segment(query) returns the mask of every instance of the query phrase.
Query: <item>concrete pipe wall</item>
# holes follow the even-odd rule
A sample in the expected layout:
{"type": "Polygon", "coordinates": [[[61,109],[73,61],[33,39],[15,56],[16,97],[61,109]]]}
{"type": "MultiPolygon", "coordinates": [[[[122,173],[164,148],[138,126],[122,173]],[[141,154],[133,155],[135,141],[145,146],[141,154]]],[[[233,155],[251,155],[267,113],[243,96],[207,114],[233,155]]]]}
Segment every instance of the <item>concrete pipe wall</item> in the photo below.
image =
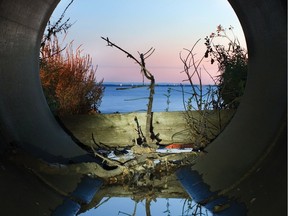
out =
{"type": "MultiPolygon", "coordinates": [[[[214,190],[219,190],[236,181],[254,165],[275,145],[280,136],[286,133],[287,108],[286,104],[287,100],[287,92],[286,88],[287,78],[287,29],[286,25],[287,7],[287,2],[279,0],[274,1],[264,0],[247,1],[235,0],[229,0],[230,3],[238,16],[244,31],[247,43],[249,57],[248,70],[248,78],[244,96],[238,109],[230,124],[220,135],[207,149],[209,156],[200,161],[194,168],[203,173],[203,178],[212,186],[214,190]]],[[[284,147],[287,143],[283,143],[284,147]]]]}
{"type": "Polygon", "coordinates": [[[57,0],[37,0],[33,1],[13,0],[1,0],[0,3],[0,93],[0,127],[1,145],[7,146],[11,143],[20,145],[38,155],[38,156],[50,161],[66,161],[73,158],[76,160],[85,156],[86,153],[79,148],[57,123],[50,111],[42,91],[39,75],[39,58],[40,42],[47,22],[59,1],[57,0]]]}
{"type": "MultiPolygon", "coordinates": [[[[273,146],[277,144],[286,133],[286,125],[287,109],[286,105],[287,95],[286,89],[287,73],[287,29],[286,25],[287,7],[287,0],[255,0],[251,1],[229,0],[239,18],[245,34],[249,53],[249,75],[244,97],[236,114],[229,125],[207,150],[208,154],[192,168],[202,174],[204,181],[211,185],[211,190],[223,190],[243,178],[246,174],[273,146]]],[[[60,0],[0,0],[0,134],[1,150],[11,143],[16,143],[29,150],[34,154],[47,160],[56,161],[65,161],[86,156],[85,152],[75,144],[69,136],[62,130],[53,117],[48,107],[40,84],[38,63],[40,43],[46,24],[52,12],[60,0]]],[[[286,149],[286,140],[280,144],[286,149]]]]}

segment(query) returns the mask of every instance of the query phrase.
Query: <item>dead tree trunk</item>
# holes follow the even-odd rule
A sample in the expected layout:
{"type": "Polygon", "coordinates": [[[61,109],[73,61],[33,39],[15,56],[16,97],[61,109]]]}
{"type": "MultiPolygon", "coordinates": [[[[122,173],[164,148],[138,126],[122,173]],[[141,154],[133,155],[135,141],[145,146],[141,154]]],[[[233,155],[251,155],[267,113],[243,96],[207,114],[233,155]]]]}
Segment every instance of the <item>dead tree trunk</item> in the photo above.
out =
{"type": "Polygon", "coordinates": [[[147,109],[146,123],[145,134],[147,139],[148,137],[147,142],[149,144],[151,144],[153,140],[153,120],[152,115],[153,101],[155,90],[155,79],[153,75],[148,71],[146,70],[144,54],[141,53],[140,56],[142,68],[142,72],[146,78],[150,81],[149,90],[149,95],[147,109]]]}
{"type": "Polygon", "coordinates": [[[146,216],[151,216],[151,212],[150,205],[151,207],[151,202],[150,198],[146,198],[145,207],[146,212],[146,216]]]}
{"type": "Polygon", "coordinates": [[[155,50],[155,49],[151,48],[145,53],[140,53],[138,52],[140,56],[140,61],[136,59],[133,55],[128,52],[110,41],[108,37],[107,38],[101,37],[104,40],[108,43],[108,46],[115,47],[126,54],[128,58],[132,58],[141,68],[141,72],[145,78],[149,80],[150,81],[149,90],[149,95],[147,109],[146,123],[145,134],[147,144],[151,146],[153,141],[156,140],[158,143],[162,140],[158,138],[159,134],[155,135],[153,129],[153,115],[152,111],[153,105],[153,101],[155,90],[155,79],[153,75],[148,71],[146,67],[145,60],[146,59],[152,55],[155,50]]]}

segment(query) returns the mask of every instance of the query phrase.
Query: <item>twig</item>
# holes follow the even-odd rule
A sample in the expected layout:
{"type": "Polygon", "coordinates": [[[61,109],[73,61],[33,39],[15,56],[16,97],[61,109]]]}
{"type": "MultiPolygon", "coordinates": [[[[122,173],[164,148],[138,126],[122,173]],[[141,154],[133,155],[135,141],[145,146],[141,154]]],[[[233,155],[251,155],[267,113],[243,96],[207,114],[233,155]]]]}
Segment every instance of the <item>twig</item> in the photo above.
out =
{"type": "Polygon", "coordinates": [[[105,161],[109,163],[109,165],[117,166],[121,166],[121,163],[120,162],[115,160],[111,160],[107,158],[96,152],[97,151],[93,148],[92,144],[90,147],[92,150],[95,156],[99,157],[100,158],[104,160],[102,161],[105,161]]]}
{"type": "Polygon", "coordinates": [[[135,62],[136,60],[136,63],[140,65],[141,66],[142,66],[140,62],[131,54],[117,45],[110,41],[108,37],[104,38],[105,37],[100,37],[107,42],[107,46],[115,47],[126,54],[127,56],[127,58],[132,58],[135,62]]]}
{"type": "Polygon", "coordinates": [[[102,205],[107,202],[112,198],[110,197],[107,198],[103,201],[94,207],[96,209],[102,205]]]}

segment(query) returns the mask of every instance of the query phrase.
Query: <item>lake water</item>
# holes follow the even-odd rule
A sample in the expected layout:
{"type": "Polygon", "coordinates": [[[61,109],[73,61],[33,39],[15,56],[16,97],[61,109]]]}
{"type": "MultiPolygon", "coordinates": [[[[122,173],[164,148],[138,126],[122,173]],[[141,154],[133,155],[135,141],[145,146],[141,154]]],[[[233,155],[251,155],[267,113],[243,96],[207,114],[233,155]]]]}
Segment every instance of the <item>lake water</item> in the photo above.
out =
{"type": "MultiPolygon", "coordinates": [[[[132,112],[142,112],[147,110],[148,99],[149,93],[149,89],[148,85],[139,87],[140,84],[126,83],[104,83],[105,88],[104,95],[99,110],[103,113],[113,113],[117,112],[121,113],[132,112]]],[[[187,101],[191,94],[191,85],[186,85],[174,84],[157,84],[155,88],[155,92],[153,104],[153,112],[172,111],[183,111],[184,109],[183,101],[187,101]],[[169,100],[170,102],[168,107],[167,101],[168,99],[168,95],[170,95],[169,100]],[[184,97],[183,96],[183,91],[185,92],[184,97]],[[170,93],[167,92],[170,88],[170,93]]],[[[204,94],[210,86],[204,86],[204,94]]]]}

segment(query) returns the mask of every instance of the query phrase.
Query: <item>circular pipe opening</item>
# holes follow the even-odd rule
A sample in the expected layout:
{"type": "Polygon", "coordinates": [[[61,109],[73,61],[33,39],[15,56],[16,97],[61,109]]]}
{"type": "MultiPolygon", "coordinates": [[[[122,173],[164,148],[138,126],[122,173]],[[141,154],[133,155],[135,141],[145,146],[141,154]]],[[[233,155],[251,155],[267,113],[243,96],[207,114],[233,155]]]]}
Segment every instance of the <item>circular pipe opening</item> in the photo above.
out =
{"type": "MultiPolygon", "coordinates": [[[[83,124],[77,124],[82,126],[76,127],[78,126],[74,126],[75,124],[75,120],[74,122],[72,117],[72,123],[74,125],[68,125],[67,124],[68,128],[72,128],[72,130],[73,134],[75,130],[75,134],[77,138],[79,138],[82,142],[82,140],[89,145],[88,143],[89,143],[90,140],[92,142],[90,135],[85,137],[84,139],[80,139],[84,137],[82,136],[80,136],[78,137],[78,134],[84,134],[85,132],[84,133],[85,129],[85,125],[86,125],[83,121],[83,124]],[[86,141],[85,139],[86,137],[86,141]],[[89,138],[89,141],[88,140],[89,138]]],[[[69,28],[69,30],[68,35],[65,35],[65,38],[78,38],[78,40],[81,40],[82,39],[83,41],[82,36],[81,37],[77,37],[78,31],[75,35],[75,29],[76,29],[80,28],[82,32],[86,30],[80,27],[82,26],[86,26],[86,24],[85,23],[89,21],[91,20],[87,20],[86,16],[85,15],[83,19],[86,21],[86,22],[83,22],[81,19],[77,21],[77,22],[74,27],[73,25],[70,30],[69,28]],[[73,34],[74,31],[74,36],[73,34]],[[70,32],[71,30],[71,34],[70,32]]],[[[121,60],[127,62],[127,64],[132,63],[133,63],[133,59],[131,63],[130,61],[132,60],[130,59],[127,60],[126,55],[122,55],[124,54],[118,51],[120,50],[115,49],[117,48],[111,49],[104,46],[104,49],[102,48],[104,50],[99,51],[97,48],[93,48],[95,49],[97,49],[98,52],[103,53],[103,52],[105,53],[107,49],[109,52],[109,56],[106,56],[107,54],[106,55],[104,54],[109,60],[110,58],[113,59],[110,63],[111,64],[115,63],[114,62],[114,53],[115,55],[118,54],[122,57],[125,57],[121,60]],[[113,58],[111,58],[110,54],[113,54],[113,58]]],[[[157,44],[154,45],[156,45],[156,50],[159,52],[161,52],[161,46],[163,50],[163,44],[161,43],[159,43],[159,39],[158,38],[159,36],[155,38],[154,39],[154,35],[156,35],[161,34],[155,30],[156,32],[153,32],[153,34],[152,38],[141,35],[142,36],[141,38],[146,41],[146,39],[149,41],[155,41],[155,43],[157,42],[157,44]],[[160,47],[159,51],[158,49],[158,44],[160,47]]],[[[84,44],[83,45],[86,45],[86,46],[89,45],[89,47],[91,51],[92,48],[90,48],[91,47],[98,45],[96,46],[99,47],[101,45],[105,45],[106,43],[104,40],[103,42],[101,38],[100,40],[100,36],[97,41],[97,38],[91,43],[91,40],[90,43],[91,44],[85,44],[86,43],[80,42],[84,44]],[[98,43],[100,43],[100,45],[99,45],[98,43]],[[94,44],[96,43],[96,45],[94,44]]],[[[179,62],[179,71],[175,70],[173,75],[176,76],[177,76],[177,71],[179,74],[178,73],[179,77],[181,76],[179,75],[182,75],[185,73],[180,73],[181,69],[182,71],[183,69],[182,70],[183,66],[179,58],[178,59],[178,52],[181,50],[178,50],[179,49],[181,48],[182,45],[180,45],[180,47],[177,47],[177,50],[177,51],[174,50],[174,53],[177,53],[176,57],[175,57],[178,61],[176,62],[179,62]]],[[[175,38],[176,33],[172,34],[170,33],[174,33],[172,31],[175,26],[175,24],[176,22],[170,25],[169,26],[170,32],[169,32],[164,35],[162,35],[162,38],[165,38],[165,42],[167,40],[169,41],[173,39],[168,40],[166,35],[173,35],[173,37],[172,37],[175,41],[176,39],[175,38]],[[173,25],[174,24],[174,27],[173,25]]],[[[197,44],[196,48],[199,48],[200,46],[201,51],[200,49],[199,53],[204,53],[206,48],[204,44],[204,42],[203,37],[202,40],[197,44]],[[203,46],[200,45],[202,45],[203,43],[203,46]]],[[[150,67],[151,69],[151,71],[155,77],[157,77],[158,74],[158,76],[162,74],[160,73],[159,75],[159,71],[155,70],[157,71],[154,71],[155,67],[152,66],[151,68],[150,65],[151,67],[150,63],[149,61],[148,69],[150,70],[150,67]]],[[[104,73],[106,72],[103,72],[100,70],[101,68],[102,63],[101,60],[103,61],[103,60],[101,57],[100,59],[99,66],[100,69],[97,70],[97,73],[96,74],[98,79],[99,75],[99,71],[101,75],[102,72],[102,77],[103,75],[105,79],[106,81],[106,77],[104,75],[105,75],[104,73]]],[[[118,23],[119,25],[118,21],[117,24],[114,24],[112,21],[112,24],[110,20],[110,22],[105,19],[105,22],[107,22],[107,24],[110,28],[114,28],[119,29],[115,26],[117,26],[118,23]]],[[[138,110],[145,110],[145,106],[147,105],[144,105],[148,102],[145,100],[140,100],[144,102],[142,104],[143,106],[141,107],[139,106],[138,108],[137,106],[138,110]]],[[[135,74],[136,74],[137,78],[138,76],[138,81],[141,81],[142,79],[138,72],[139,69],[140,71],[140,68],[137,68],[137,65],[136,68],[133,69],[137,69],[136,70],[136,73],[132,73],[135,74]]],[[[182,20],[180,19],[177,20],[179,24],[180,23],[185,23],[185,22],[187,19],[188,21],[188,16],[183,18],[181,15],[182,20]]],[[[155,104],[156,101],[158,101],[158,99],[156,95],[161,93],[159,93],[158,93],[158,89],[156,89],[156,94],[155,93],[153,108],[155,108],[154,104],[155,104]]],[[[120,41],[121,41],[122,38],[129,38],[129,33],[127,36],[127,33],[124,33],[124,37],[123,35],[116,36],[120,38],[120,41]]],[[[186,32],[186,30],[185,28],[185,32],[182,33],[180,30],[180,33],[179,30],[177,31],[178,32],[178,38],[180,35],[183,36],[188,35],[188,33],[184,33],[186,32]]],[[[73,11],[73,9],[75,10],[76,7],[84,7],[81,5],[79,4],[81,3],[75,5],[71,5],[75,8],[70,8],[68,11],[71,10],[73,11]]],[[[181,101],[178,103],[182,105],[182,110],[183,108],[182,100],[181,96],[182,98],[182,93],[177,94],[179,95],[179,100],[177,101],[181,101]]],[[[120,13],[125,14],[127,14],[125,13],[130,14],[128,13],[132,11],[130,11],[132,6],[131,5],[127,11],[125,10],[124,10],[120,13]]],[[[139,23],[138,21],[140,27],[141,26],[145,26],[145,25],[147,21],[145,20],[144,22],[140,22],[142,21],[141,19],[139,23]]],[[[133,46],[137,47],[138,48],[137,44],[138,45],[139,43],[142,47],[142,45],[140,42],[142,41],[137,42],[133,41],[133,46]]],[[[237,27],[236,30],[241,30],[241,27],[236,25],[238,24],[236,23],[238,22],[233,21],[236,19],[234,18],[232,22],[235,23],[235,24],[237,27]]],[[[90,127],[91,121],[89,121],[88,124],[88,126],[90,130],[88,130],[87,134],[91,134],[91,130],[92,130],[90,127]]],[[[105,32],[105,27],[103,31],[103,26],[102,29],[100,24],[100,29],[97,28],[97,32],[105,32]]],[[[108,99],[106,99],[106,93],[108,89],[106,87],[105,94],[103,100],[105,102],[107,102],[108,99]]],[[[119,42],[119,46],[124,43],[125,45],[125,42],[128,40],[129,41],[131,40],[127,39],[125,40],[124,41],[120,42],[118,40],[117,43],[119,42]]],[[[186,77],[187,76],[179,78],[179,81],[179,82],[183,82],[181,81],[188,78],[186,77]]],[[[131,103],[131,101],[127,102],[124,103],[128,103],[132,104],[133,107],[135,105],[135,101],[134,99],[131,103]]],[[[213,70],[210,71],[209,69],[210,74],[212,72],[214,72],[214,70],[217,71],[216,67],[217,67],[215,62],[215,64],[211,66],[216,66],[213,70]]],[[[57,14],[60,14],[64,11],[61,11],[57,13],[56,12],[54,16],[57,20],[57,18],[59,15],[57,17],[57,14]]],[[[202,83],[205,82],[203,83],[207,82],[207,78],[208,80],[209,78],[208,79],[206,76],[206,79],[203,79],[202,77],[201,79],[202,83]]],[[[195,43],[193,42],[197,36],[194,36],[194,38],[191,38],[190,41],[191,43],[195,43]]],[[[116,99],[115,101],[113,97],[114,103],[114,105],[116,100],[117,106],[119,106],[118,102],[119,104],[118,97],[117,100],[116,99]]],[[[241,38],[240,37],[241,45],[243,45],[243,40],[245,43],[245,40],[241,38]]],[[[229,33],[231,33],[230,30],[227,29],[228,37],[231,36],[229,33]]],[[[156,83],[161,82],[163,82],[163,80],[159,80],[156,78],[156,83]]],[[[224,38],[222,41],[221,39],[221,42],[218,43],[222,43],[225,44],[226,42],[224,38]]],[[[199,56],[197,55],[198,51],[197,49],[195,52],[197,56],[197,58],[198,58],[202,57],[199,55],[199,56]]],[[[162,98],[162,99],[165,98],[164,97],[163,93],[164,94],[168,92],[163,92],[162,94],[161,92],[162,98]]],[[[71,121],[68,117],[68,123],[67,120],[66,122],[64,117],[64,119],[65,125],[66,123],[67,122],[68,124],[69,120],[70,120],[71,123],[71,121]]],[[[105,141],[104,141],[100,139],[99,141],[106,143],[107,139],[105,139],[105,141]]],[[[206,68],[210,66],[211,64],[209,63],[211,62],[207,63],[206,68]]],[[[97,35],[97,34],[93,32],[93,29],[90,33],[90,34],[94,34],[97,35]]],[[[200,35],[205,36],[205,34],[206,34],[210,32],[206,32],[200,35]]],[[[118,70],[116,74],[114,71],[115,75],[114,73],[115,76],[119,75],[118,70]]],[[[178,42],[177,41],[180,41],[178,40],[174,43],[178,45],[180,43],[178,42]]],[[[96,10],[95,12],[96,14],[98,13],[103,14],[101,13],[100,12],[96,10]]],[[[123,18],[125,21],[124,20],[123,25],[126,23],[124,22],[128,20],[124,18],[123,18]]],[[[111,76],[109,73],[108,75],[108,79],[110,78],[111,80],[111,76]]],[[[100,112],[101,110],[103,114],[102,106],[100,106],[100,112]]],[[[153,15],[150,15],[149,17],[150,19],[153,18],[153,15]]],[[[87,43],[89,42],[89,37],[85,38],[87,39],[87,43]]],[[[180,142],[184,140],[176,139],[178,140],[175,140],[180,142]]],[[[191,20],[193,20],[193,16],[192,16],[190,17],[189,18],[191,20]]],[[[62,43],[69,43],[69,39],[65,42],[62,43]]],[[[180,116],[178,117],[182,119],[182,115],[177,114],[180,116]]],[[[64,8],[64,6],[62,5],[60,5],[60,8],[64,8]]],[[[94,8],[92,7],[96,5],[90,5],[90,8],[94,8]]],[[[213,13],[212,16],[213,17],[215,18],[215,13],[213,13]]],[[[77,120],[82,122],[81,119],[82,118],[77,118],[79,119],[77,120]]],[[[126,24],[131,27],[131,23],[126,24]]],[[[157,7],[156,10],[154,7],[153,11],[157,11],[157,7]]],[[[162,100],[162,103],[164,104],[165,102],[166,101],[162,100]]],[[[109,108],[111,108],[110,110],[112,109],[110,104],[108,103],[109,104],[109,108]]],[[[163,133],[160,134],[160,135],[162,139],[163,133]]],[[[94,18],[95,20],[99,20],[99,18],[94,18]]],[[[181,87],[179,87],[178,90],[181,91],[181,87]]],[[[106,8],[105,6],[107,5],[103,4],[103,7],[106,8]]],[[[241,36],[242,34],[238,32],[237,35],[239,34],[241,36]]],[[[203,75],[205,75],[206,75],[204,71],[202,74],[203,75]]],[[[114,111],[118,113],[118,110],[117,109],[114,111]]],[[[180,8],[184,6],[184,5],[181,4],[181,7],[178,8],[180,8]]],[[[110,40],[113,40],[109,37],[111,36],[109,35],[108,35],[110,40]]],[[[189,44],[189,40],[188,42],[184,42],[187,44],[189,44]]],[[[131,111],[135,111],[135,109],[133,110],[129,110],[129,112],[131,111]]],[[[74,15],[70,15],[69,16],[73,17],[76,15],[72,16],[74,15]]],[[[119,64],[122,69],[121,63],[119,63],[119,64]]],[[[213,82],[212,78],[211,80],[208,81],[212,82],[213,82]]],[[[229,5],[228,1],[226,4],[229,6],[229,5]]],[[[233,11],[231,7],[230,6],[230,10],[233,11]]],[[[164,21],[163,23],[160,23],[164,25],[165,25],[164,21]]],[[[120,107],[120,111],[122,114],[122,111],[120,107]]],[[[160,110],[163,111],[166,109],[164,107],[163,110],[160,110]]],[[[96,121],[95,124],[92,125],[95,125],[98,123],[96,121]]],[[[172,14],[169,15],[172,16],[174,15],[175,17],[175,14],[170,15],[172,14]]],[[[152,28],[152,29],[156,27],[151,26],[152,28]]],[[[196,83],[197,84],[198,84],[197,82],[199,82],[197,79],[196,83]]],[[[162,18],[159,20],[163,20],[163,16],[162,18]]],[[[115,57],[116,60],[119,57],[115,57]]],[[[223,120],[220,122],[224,122],[224,118],[223,120]]],[[[204,18],[202,17],[201,17],[200,20],[204,18]]],[[[79,8],[82,10],[83,10],[83,8],[79,8]]],[[[195,27],[194,28],[194,29],[198,27],[197,26],[195,27]]],[[[126,49],[126,47],[122,47],[125,49],[126,49]]],[[[104,110],[104,114],[105,112],[107,110],[104,110]]],[[[112,34],[110,35],[115,35],[116,34],[112,34]]],[[[233,36],[232,35],[232,40],[233,40],[233,36]]],[[[105,64],[105,60],[104,59],[104,64],[105,64]]],[[[122,74],[122,71],[119,73],[122,74]]],[[[159,100],[160,100],[160,96],[159,95],[159,100]]],[[[170,100],[173,102],[172,100],[175,100],[173,99],[170,100]]],[[[159,111],[159,110],[156,111],[155,109],[155,112],[159,111]]],[[[205,144],[206,147],[207,143],[206,145],[207,141],[205,144]]],[[[61,36],[60,34],[60,38],[62,38],[61,36]]],[[[83,50],[84,48],[85,50],[85,46],[84,46],[83,50]]],[[[125,75],[121,76],[121,77],[125,77],[123,76],[125,75]]],[[[190,96],[186,96],[186,98],[188,97],[190,96]]],[[[133,124],[133,120],[132,118],[132,122],[133,124]]],[[[187,140],[189,139],[185,139],[186,142],[186,140],[187,140]]],[[[109,3],[106,4],[109,5],[109,3]]],[[[202,10],[204,9],[202,8],[201,8],[202,10]]],[[[181,9],[178,10],[181,11],[181,9]]],[[[133,16],[133,15],[134,14],[130,15],[133,16]]],[[[167,19],[166,17],[165,21],[167,19]]],[[[188,31],[187,31],[187,32],[191,33],[188,31]]],[[[168,45],[166,44],[165,44],[166,46],[168,45]]],[[[173,43],[172,46],[174,46],[173,43]]],[[[163,54],[164,53],[160,54],[163,55],[163,54]]],[[[132,80],[133,78],[133,77],[131,78],[132,80]]],[[[183,84],[185,84],[184,81],[183,84]]],[[[144,97],[144,96],[145,95],[141,96],[144,97]]],[[[98,135],[95,136],[98,137],[98,135]]],[[[132,140],[132,139],[133,138],[129,139],[132,140]]],[[[187,2],[186,3],[188,6],[187,2]]],[[[202,4],[201,6],[203,7],[202,4]]],[[[223,22],[223,17],[222,20],[223,22]]],[[[121,21],[119,21],[120,22],[121,24],[121,21]]],[[[184,26],[186,25],[181,25],[184,26]]],[[[73,41],[76,42],[78,41],[73,41]]],[[[128,50],[130,51],[129,48],[128,50]]],[[[64,54],[65,56],[65,51],[64,54]]],[[[137,58],[137,53],[136,56],[137,58]]],[[[156,58],[157,60],[157,55],[156,58]]],[[[135,72],[135,70],[134,71],[132,72],[135,72]]],[[[166,77],[166,72],[165,75],[166,77]]],[[[125,91],[120,91],[123,92],[125,91]]],[[[173,91],[173,93],[172,96],[174,93],[173,91]]],[[[171,142],[170,139],[169,141],[171,142]]],[[[174,139],[173,141],[175,142],[174,139]]],[[[86,4],[85,6],[87,6],[86,4]]],[[[159,9],[158,11],[160,11],[159,9]]],[[[228,14],[230,14],[229,12],[228,14]]],[[[204,17],[206,17],[205,15],[204,17]]],[[[137,40],[136,38],[135,40],[137,40]]],[[[183,55],[185,55],[184,53],[183,55]]],[[[201,69],[203,69],[202,67],[201,69]]],[[[129,78],[130,79],[130,75],[129,78]]],[[[101,76],[100,78],[102,78],[101,76]]],[[[109,79],[108,81],[110,81],[109,79]]],[[[121,81],[123,81],[122,79],[121,81]]],[[[188,83],[187,81],[186,83],[188,83]]],[[[120,92],[119,90],[118,92],[120,92]]],[[[176,91],[175,93],[177,93],[176,91]]],[[[138,97],[140,97],[139,95],[138,97]]],[[[117,128],[116,130],[118,130],[117,128]]],[[[101,137],[103,137],[102,135],[101,137]]],[[[210,139],[212,139],[211,137],[210,139]]],[[[191,141],[190,139],[189,141],[191,141]]],[[[75,14],[75,11],[74,12],[75,14]]],[[[77,12],[76,13],[77,15],[77,12]]],[[[165,15],[165,12],[164,13],[165,15]]],[[[158,21],[157,22],[158,24],[158,21]]],[[[234,24],[233,25],[234,27],[234,24]]],[[[129,44],[128,45],[129,47],[129,44]]],[[[116,63],[117,65],[117,62],[116,63]]],[[[153,65],[153,62],[152,63],[153,65]]],[[[107,107],[107,104],[106,105],[107,107]]],[[[226,119],[225,120],[226,122],[226,119]]],[[[95,129],[94,130],[95,132],[95,129]]],[[[165,137],[165,134],[164,135],[165,137]]],[[[127,139],[128,141],[128,138],[127,139]]],[[[109,144],[109,141],[108,142],[109,144]]]]}
{"type": "MultiPolygon", "coordinates": [[[[208,149],[209,155],[197,163],[194,168],[203,174],[203,178],[215,190],[223,189],[237,181],[252,167],[269,147],[275,143],[286,124],[286,100],[287,96],[286,87],[286,58],[287,54],[286,25],[286,2],[281,0],[268,2],[260,0],[245,2],[238,0],[229,0],[239,18],[245,34],[249,52],[249,74],[244,97],[238,110],[230,124],[208,149]]],[[[18,143],[38,156],[50,160],[58,161],[62,160],[66,161],[72,158],[78,158],[86,155],[59,126],[51,114],[41,90],[38,72],[38,57],[40,41],[47,21],[58,2],[57,0],[24,2],[19,0],[1,2],[0,13],[1,38],[0,81],[0,91],[1,147],[7,146],[12,142],[18,143]]]]}

